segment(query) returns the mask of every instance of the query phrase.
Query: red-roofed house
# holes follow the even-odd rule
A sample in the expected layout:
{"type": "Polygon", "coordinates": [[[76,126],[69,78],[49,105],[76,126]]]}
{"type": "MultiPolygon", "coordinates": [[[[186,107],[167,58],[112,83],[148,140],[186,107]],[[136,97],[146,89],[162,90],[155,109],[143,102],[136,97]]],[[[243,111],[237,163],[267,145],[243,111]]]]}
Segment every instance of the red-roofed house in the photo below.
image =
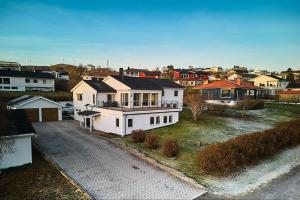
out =
{"type": "Polygon", "coordinates": [[[248,99],[256,99],[260,98],[262,93],[262,89],[259,87],[252,85],[249,83],[243,83],[239,80],[236,82],[231,81],[227,80],[220,80],[204,85],[200,85],[193,88],[194,89],[196,89],[200,90],[200,93],[207,103],[220,104],[222,104],[232,106],[236,105],[237,102],[241,100],[248,99]]]}

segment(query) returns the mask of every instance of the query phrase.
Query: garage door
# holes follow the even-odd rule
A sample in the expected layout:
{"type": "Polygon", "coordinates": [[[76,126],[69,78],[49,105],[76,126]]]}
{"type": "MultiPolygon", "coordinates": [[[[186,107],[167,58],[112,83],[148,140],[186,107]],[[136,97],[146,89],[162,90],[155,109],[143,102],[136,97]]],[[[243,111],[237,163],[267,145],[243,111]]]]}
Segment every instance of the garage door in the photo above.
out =
{"type": "Polygon", "coordinates": [[[42,108],[42,120],[43,122],[50,121],[58,121],[58,109],[56,108],[42,108]]]}
{"type": "Polygon", "coordinates": [[[39,120],[39,109],[25,109],[25,111],[27,114],[27,115],[31,121],[32,122],[38,122],[39,120]]]}

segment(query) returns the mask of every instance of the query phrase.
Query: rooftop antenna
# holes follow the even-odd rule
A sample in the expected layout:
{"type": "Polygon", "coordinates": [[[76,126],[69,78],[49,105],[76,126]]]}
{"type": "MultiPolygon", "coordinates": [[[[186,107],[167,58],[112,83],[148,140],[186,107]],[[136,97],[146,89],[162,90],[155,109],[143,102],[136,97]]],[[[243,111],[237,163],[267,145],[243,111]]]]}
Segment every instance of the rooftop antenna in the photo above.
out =
{"type": "Polygon", "coordinates": [[[107,69],[109,66],[109,60],[107,58],[107,69]]]}

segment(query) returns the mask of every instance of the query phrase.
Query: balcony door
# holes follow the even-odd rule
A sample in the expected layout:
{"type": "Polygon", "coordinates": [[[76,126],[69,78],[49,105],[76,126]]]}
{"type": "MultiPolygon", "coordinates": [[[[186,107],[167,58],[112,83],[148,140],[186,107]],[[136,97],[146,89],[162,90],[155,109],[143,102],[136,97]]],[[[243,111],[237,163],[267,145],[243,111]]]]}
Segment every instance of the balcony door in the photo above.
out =
{"type": "Polygon", "coordinates": [[[149,106],[149,93],[143,93],[143,104],[142,102],[143,106],[149,106]]]}
{"type": "Polygon", "coordinates": [[[124,106],[128,106],[129,105],[128,100],[129,100],[129,96],[128,93],[121,93],[121,105],[124,106]]]}
{"type": "Polygon", "coordinates": [[[133,100],[133,105],[136,106],[141,106],[141,93],[134,93],[133,100]]]}

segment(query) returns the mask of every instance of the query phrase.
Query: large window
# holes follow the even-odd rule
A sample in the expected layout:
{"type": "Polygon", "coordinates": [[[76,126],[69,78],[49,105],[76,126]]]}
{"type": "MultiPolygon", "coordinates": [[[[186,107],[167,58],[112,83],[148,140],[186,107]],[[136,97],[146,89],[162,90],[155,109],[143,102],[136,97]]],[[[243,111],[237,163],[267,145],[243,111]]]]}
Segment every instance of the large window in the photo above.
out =
{"type": "Polygon", "coordinates": [[[128,99],[128,93],[121,93],[121,105],[124,106],[128,106],[128,101],[129,97],[128,99]]]}
{"type": "Polygon", "coordinates": [[[149,106],[149,93],[143,93],[143,106],[149,106]]]}
{"type": "Polygon", "coordinates": [[[154,117],[150,117],[150,124],[153,125],[154,123],[154,117]]]}
{"type": "Polygon", "coordinates": [[[221,92],[221,98],[231,98],[231,90],[229,89],[222,89],[221,92]]]}
{"type": "Polygon", "coordinates": [[[152,93],[151,96],[151,106],[156,106],[158,103],[158,94],[156,93],[152,93]]]}
{"type": "Polygon", "coordinates": [[[133,125],[133,119],[128,119],[128,127],[132,127],[133,125]]]}
{"type": "Polygon", "coordinates": [[[169,123],[172,123],[172,115],[170,115],[169,118],[169,123]]]}
{"type": "Polygon", "coordinates": [[[168,119],[168,117],[166,116],[164,116],[164,123],[167,123],[168,119]]]}
{"type": "Polygon", "coordinates": [[[10,84],[10,78],[3,78],[3,83],[6,84],[10,84]]]}
{"type": "Polygon", "coordinates": [[[133,101],[134,106],[140,106],[141,104],[141,94],[139,93],[134,93],[134,100],[133,98],[134,103],[133,101]]]}
{"type": "Polygon", "coordinates": [[[82,101],[83,97],[82,99],[82,94],[76,94],[77,96],[77,100],[82,101]]]}

